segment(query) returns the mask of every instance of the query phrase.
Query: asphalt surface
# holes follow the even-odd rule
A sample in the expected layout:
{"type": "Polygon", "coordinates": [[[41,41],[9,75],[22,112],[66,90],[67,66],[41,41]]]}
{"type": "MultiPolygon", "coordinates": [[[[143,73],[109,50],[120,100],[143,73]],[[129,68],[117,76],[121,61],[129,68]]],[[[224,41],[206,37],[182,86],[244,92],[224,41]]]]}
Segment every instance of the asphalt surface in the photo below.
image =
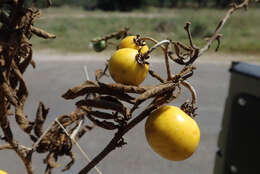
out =
{"type": "MultiPolygon", "coordinates": [[[[201,130],[201,140],[198,149],[191,158],[181,162],[174,162],[163,159],[151,150],[146,141],[144,133],[144,122],[140,123],[125,136],[125,140],[129,143],[121,148],[116,149],[98,164],[98,168],[105,174],[201,174],[213,174],[215,153],[217,150],[217,142],[218,134],[221,128],[221,123],[225,101],[227,95],[230,75],[228,71],[230,63],[213,63],[201,62],[196,64],[197,70],[196,69],[193,76],[189,81],[197,91],[198,95],[198,115],[196,119],[201,130]]],[[[29,118],[34,118],[39,101],[43,101],[46,105],[51,108],[44,128],[47,128],[50,122],[55,119],[58,115],[71,112],[74,108],[75,101],[66,101],[60,97],[67,89],[81,83],[86,79],[83,70],[83,66],[87,64],[90,77],[93,79],[93,72],[97,69],[104,67],[104,62],[99,60],[95,61],[90,59],[85,61],[37,61],[37,69],[30,69],[24,74],[30,91],[30,95],[25,107],[29,118]]],[[[95,128],[84,136],[79,142],[84,151],[92,158],[102,150],[113,136],[113,131],[108,132],[99,128],[95,128]]],[[[11,151],[0,151],[0,169],[4,169],[11,174],[21,174],[26,173],[24,168],[19,158],[11,151]]],[[[76,160],[70,171],[64,172],[64,174],[77,173],[88,163],[78,149],[74,147],[73,151],[75,152],[76,160]]],[[[45,166],[41,163],[46,154],[33,154],[33,166],[36,174],[40,174],[44,173],[45,166]]],[[[18,140],[26,145],[31,146],[29,138],[22,133],[17,127],[14,130],[18,140]]],[[[163,62],[157,61],[152,63],[152,69],[162,74],[165,74],[163,62]]],[[[172,104],[179,106],[185,100],[190,98],[189,93],[184,90],[181,98],[172,104]]],[[[63,166],[53,170],[53,174],[62,173],[61,170],[65,163],[69,162],[69,158],[65,157],[60,161],[63,166]]],[[[155,84],[157,82],[148,78],[143,84],[155,84]]],[[[172,67],[173,71],[178,73],[179,67],[172,67]]],[[[111,81],[111,79],[104,78],[105,82],[111,81]]],[[[97,173],[94,169],[90,173],[95,174],[97,173]]],[[[13,118],[11,118],[12,124],[14,124],[13,118]]]]}

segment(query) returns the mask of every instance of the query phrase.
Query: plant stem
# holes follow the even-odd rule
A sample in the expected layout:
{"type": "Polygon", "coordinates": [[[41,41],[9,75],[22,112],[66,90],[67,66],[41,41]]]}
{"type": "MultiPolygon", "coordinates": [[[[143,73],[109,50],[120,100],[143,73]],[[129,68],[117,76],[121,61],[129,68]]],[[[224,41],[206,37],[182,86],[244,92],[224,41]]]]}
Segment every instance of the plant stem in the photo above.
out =
{"type": "Polygon", "coordinates": [[[102,160],[112,151],[117,147],[118,147],[118,143],[126,133],[134,127],[144,119],[154,110],[159,106],[159,104],[153,105],[155,104],[150,104],[140,115],[135,118],[126,126],[121,130],[121,129],[116,133],[114,137],[109,143],[103,150],[103,151],[98,154],[88,165],[81,170],[78,174],[86,174],[93,168],[102,160]]]}
{"type": "Polygon", "coordinates": [[[144,55],[145,58],[147,56],[158,47],[165,44],[169,44],[172,43],[168,40],[163,40],[159,42],[154,45],[150,48],[149,49],[144,55]]]}
{"type": "MultiPolygon", "coordinates": [[[[138,39],[142,40],[147,41],[147,40],[153,42],[155,44],[159,43],[158,42],[158,41],[152,38],[148,37],[142,37],[138,39]]],[[[162,45],[160,46],[163,51],[165,51],[165,49],[162,45]]]]}
{"type": "Polygon", "coordinates": [[[236,10],[244,7],[247,8],[249,1],[250,0],[245,0],[240,4],[239,5],[233,4],[232,8],[230,8],[225,16],[219,23],[213,35],[209,40],[205,46],[201,49],[200,50],[198,56],[198,57],[200,56],[209,49],[215,39],[216,40],[218,38],[221,31],[226,22],[230,17],[232,13],[236,10]]]}
{"type": "Polygon", "coordinates": [[[189,82],[183,80],[182,82],[181,80],[181,84],[187,88],[191,93],[192,97],[192,102],[190,102],[194,105],[196,105],[197,98],[197,94],[195,90],[192,85],[189,84],[189,82]]]}

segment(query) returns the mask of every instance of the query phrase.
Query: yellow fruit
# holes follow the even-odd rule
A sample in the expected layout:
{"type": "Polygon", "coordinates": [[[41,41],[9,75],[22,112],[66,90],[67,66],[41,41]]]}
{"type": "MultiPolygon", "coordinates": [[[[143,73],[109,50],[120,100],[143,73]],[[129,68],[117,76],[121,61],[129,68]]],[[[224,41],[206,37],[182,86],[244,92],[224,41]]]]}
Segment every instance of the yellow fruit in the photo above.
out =
{"type": "Polygon", "coordinates": [[[189,116],[179,108],[174,106],[162,106],[150,114],[146,122],[145,127],[145,132],[147,140],[152,149],[156,152],[161,156],[169,160],[178,161],[184,160],[191,156],[194,152],[199,144],[200,138],[200,130],[195,120],[189,116]]]}
{"type": "Polygon", "coordinates": [[[120,43],[119,48],[132,48],[138,50],[141,48],[141,53],[143,53],[143,54],[147,52],[149,49],[149,48],[146,44],[143,46],[138,46],[134,41],[134,39],[137,37],[135,36],[128,36],[124,38],[120,43]]]}
{"type": "Polygon", "coordinates": [[[134,49],[130,48],[123,48],[118,50],[113,54],[108,63],[108,68],[111,76],[115,82],[121,83],[127,85],[136,85],[136,86],[142,83],[145,79],[147,75],[149,67],[145,63],[145,65],[138,63],[135,58],[138,53],[138,51],[134,49]]]}
{"type": "Polygon", "coordinates": [[[8,174],[8,173],[2,170],[0,170],[0,174],[8,174]]]}

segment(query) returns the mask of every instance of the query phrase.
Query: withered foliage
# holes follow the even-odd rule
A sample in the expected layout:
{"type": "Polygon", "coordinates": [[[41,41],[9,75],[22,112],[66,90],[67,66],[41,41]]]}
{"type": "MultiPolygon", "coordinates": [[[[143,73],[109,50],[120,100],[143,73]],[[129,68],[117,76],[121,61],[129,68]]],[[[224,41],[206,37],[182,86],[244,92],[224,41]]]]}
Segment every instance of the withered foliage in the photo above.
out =
{"type": "MultiPolygon", "coordinates": [[[[194,89],[187,81],[193,74],[195,67],[191,65],[196,59],[209,49],[213,41],[220,43],[220,32],[226,21],[235,10],[249,5],[247,0],[239,5],[234,4],[221,21],[216,29],[214,34],[203,48],[198,48],[193,44],[190,29],[191,24],[187,22],[184,28],[187,33],[189,41],[189,46],[177,41],[167,40],[158,42],[152,38],[138,36],[135,41],[137,45],[142,45],[149,41],[155,44],[144,55],[140,51],[136,59],[138,63],[143,64],[148,63],[151,52],[158,47],[162,48],[165,58],[165,66],[167,77],[163,78],[156,72],[149,70],[149,74],[159,82],[155,85],[151,86],[134,86],[115,83],[108,84],[101,82],[102,77],[106,74],[107,67],[104,71],[96,70],[96,81],[87,81],[70,89],[61,96],[68,100],[77,100],[75,103],[76,110],[67,115],[60,115],[50,126],[45,132],[42,128],[48,115],[49,109],[40,101],[34,121],[29,119],[24,112],[24,106],[29,93],[23,75],[29,65],[36,67],[33,57],[32,47],[30,40],[33,35],[46,39],[52,39],[56,36],[34,26],[34,20],[40,16],[40,11],[31,4],[29,7],[25,7],[25,0],[2,0],[0,3],[0,107],[0,125],[4,134],[2,139],[8,143],[0,146],[0,150],[6,149],[10,149],[14,150],[24,163],[28,174],[33,174],[32,161],[32,155],[36,153],[47,153],[45,160],[46,166],[45,174],[50,174],[53,168],[60,166],[57,162],[58,158],[65,155],[71,157],[71,162],[68,163],[62,171],[69,170],[75,160],[74,156],[71,150],[73,145],[92,127],[85,124],[82,128],[78,130],[80,123],[87,118],[96,125],[107,130],[116,130],[115,136],[104,149],[84,168],[78,173],[83,174],[87,173],[98,163],[114,149],[125,144],[123,136],[157,108],[174,100],[181,94],[183,86],[191,92],[191,99],[187,101],[180,107],[193,118],[196,114],[196,93],[194,89]],[[33,143],[32,147],[26,147],[20,144],[14,137],[10,126],[9,119],[13,114],[17,124],[31,139],[33,143]],[[178,74],[171,74],[170,62],[179,64],[184,66],[178,74]],[[140,115],[135,111],[146,101],[150,101],[146,106],[142,105],[140,115]]],[[[119,39],[125,37],[128,33],[129,28],[125,28],[119,31],[92,41],[96,43],[102,40],[106,42],[111,38],[119,39]]],[[[50,5],[51,1],[47,0],[47,4],[50,5]]]]}
{"type": "MultiPolygon", "coordinates": [[[[35,120],[30,121],[24,111],[24,106],[28,96],[29,92],[24,79],[23,75],[29,65],[33,66],[35,69],[35,63],[33,59],[33,52],[30,40],[33,35],[45,39],[54,39],[56,36],[34,26],[34,20],[41,16],[39,9],[35,8],[33,3],[28,7],[25,6],[25,0],[5,0],[0,2],[0,124],[5,137],[1,137],[9,144],[0,145],[0,150],[6,149],[10,149],[14,150],[24,163],[28,174],[33,174],[34,172],[31,163],[32,163],[31,158],[34,152],[43,153],[47,153],[46,159],[44,161],[47,165],[45,172],[47,174],[51,173],[51,169],[58,166],[56,162],[59,156],[67,155],[71,157],[71,162],[65,166],[64,170],[68,170],[74,162],[74,156],[71,150],[73,143],[69,137],[64,132],[60,126],[58,126],[56,122],[45,135],[41,137],[44,133],[42,128],[46,119],[49,109],[40,101],[35,118],[35,120]],[[9,116],[14,116],[17,124],[21,129],[23,131],[31,137],[32,142],[37,142],[31,147],[25,147],[18,142],[13,135],[9,121],[9,116]]],[[[75,129],[79,121],[83,119],[84,115],[81,111],[75,111],[68,115],[63,115],[57,118],[65,128],[68,127],[70,134],[75,129]]],[[[86,126],[77,132],[75,139],[78,139],[92,127],[86,126]]],[[[50,0],[46,2],[50,5],[50,0]]]]}

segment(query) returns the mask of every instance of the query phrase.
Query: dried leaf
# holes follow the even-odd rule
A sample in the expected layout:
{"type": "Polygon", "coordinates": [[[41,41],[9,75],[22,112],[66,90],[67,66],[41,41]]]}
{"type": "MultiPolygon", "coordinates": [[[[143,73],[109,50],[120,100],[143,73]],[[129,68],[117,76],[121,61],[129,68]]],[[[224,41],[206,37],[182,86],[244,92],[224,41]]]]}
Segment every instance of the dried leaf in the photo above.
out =
{"type": "Polygon", "coordinates": [[[87,117],[96,125],[105,129],[109,130],[113,130],[118,128],[119,127],[112,122],[109,122],[105,120],[103,121],[99,121],[99,120],[92,117],[91,115],[87,114],[87,117]]]}
{"type": "Polygon", "coordinates": [[[34,69],[35,67],[36,69],[36,64],[34,60],[32,59],[30,63],[34,69]]]}
{"type": "Polygon", "coordinates": [[[31,26],[31,32],[39,37],[46,39],[53,39],[57,37],[53,34],[51,34],[43,30],[33,26],[31,26]]]}
{"type": "Polygon", "coordinates": [[[76,142],[77,141],[82,137],[83,137],[85,133],[93,129],[94,126],[85,125],[78,133],[75,137],[76,142]]]}
{"type": "Polygon", "coordinates": [[[103,70],[101,69],[99,69],[95,71],[95,77],[96,81],[99,81],[105,74],[103,70]]]}
{"type": "Polygon", "coordinates": [[[60,164],[56,162],[56,161],[55,157],[56,159],[55,154],[54,152],[50,152],[47,157],[46,162],[49,166],[51,168],[55,168],[60,166],[60,164]]]}
{"type": "Polygon", "coordinates": [[[135,103],[130,112],[131,113],[144,101],[148,99],[159,95],[159,96],[165,93],[167,93],[174,90],[176,86],[176,84],[174,83],[167,83],[165,84],[159,85],[149,90],[148,90],[139,96],[135,101],[135,103]]]}
{"type": "Polygon", "coordinates": [[[62,96],[63,98],[68,100],[69,99],[74,99],[80,96],[86,95],[86,94],[90,93],[94,93],[98,91],[99,87],[100,86],[96,83],[91,81],[87,81],[82,84],[78,86],[76,86],[70,89],[65,93],[62,96]]]}
{"type": "Polygon", "coordinates": [[[76,113],[68,115],[62,115],[58,117],[58,120],[65,128],[70,125],[77,121],[82,119],[84,117],[85,113],[83,112],[78,112],[80,113],[76,113]]]}
{"type": "MultiPolygon", "coordinates": [[[[102,83],[98,83],[91,81],[86,81],[86,82],[80,85],[70,89],[65,93],[61,96],[64,98],[68,100],[69,99],[74,99],[80,96],[86,95],[88,94],[95,93],[109,95],[114,96],[121,100],[125,101],[129,103],[133,103],[133,100],[134,98],[124,92],[122,88],[122,90],[118,90],[118,88],[115,88],[114,85],[107,85],[102,83]]],[[[128,89],[129,91],[130,87],[132,90],[136,89],[135,87],[131,88],[130,86],[128,89]]],[[[120,87],[122,86],[118,85],[116,86],[120,87]]]]}
{"type": "Polygon", "coordinates": [[[160,81],[161,83],[165,83],[165,80],[161,77],[160,76],[160,75],[155,72],[151,70],[149,70],[149,74],[153,77],[160,81]]]}
{"type": "Polygon", "coordinates": [[[19,65],[19,69],[22,74],[24,73],[28,66],[32,61],[32,50],[30,47],[30,51],[28,56],[26,57],[25,58],[19,65]]]}
{"type": "Polygon", "coordinates": [[[107,113],[98,111],[94,111],[85,106],[81,106],[80,108],[87,113],[95,117],[102,119],[114,119],[114,115],[107,113]]]}
{"type": "MultiPolygon", "coordinates": [[[[5,136],[5,138],[8,142],[12,142],[13,141],[13,137],[12,130],[11,130],[7,116],[6,117],[5,113],[7,110],[6,103],[5,101],[1,101],[0,104],[0,125],[2,129],[5,136]]],[[[0,90],[0,98],[3,99],[4,97],[4,92],[0,90]]]]}
{"type": "Polygon", "coordinates": [[[140,94],[145,92],[145,91],[149,89],[149,87],[141,87],[129,85],[125,85],[117,83],[108,84],[102,83],[99,82],[100,87],[105,90],[113,91],[114,93],[118,92],[127,93],[133,93],[140,94]]]}
{"type": "Polygon", "coordinates": [[[17,105],[19,106],[16,106],[15,111],[15,118],[17,123],[22,130],[27,133],[30,134],[30,133],[33,128],[33,123],[30,122],[25,115],[24,115],[22,106],[21,105],[17,105]]]}
{"type": "Polygon", "coordinates": [[[18,104],[18,100],[16,95],[12,88],[11,88],[5,80],[2,73],[0,73],[0,90],[3,91],[3,92],[5,96],[12,105],[17,106],[18,104]]]}
{"type": "Polygon", "coordinates": [[[36,119],[34,123],[35,124],[34,127],[34,131],[35,135],[39,137],[41,136],[43,132],[42,127],[46,119],[47,115],[49,111],[49,108],[46,108],[44,104],[41,102],[40,102],[37,110],[36,119]]]}
{"type": "Polygon", "coordinates": [[[107,109],[116,111],[127,117],[129,116],[129,110],[128,112],[127,108],[120,104],[119,103],[106,100],[105,100],[101,98],[97,98],[95,99],[91,99],[81,100],[76,103],[77,107],[85,106],[90,107],[94,107],[103,109],[107,109]]]}
{"type": "Polygon", "coordinates": [[[17,78],[20,83],[19,88],[16,95],[18,96],[16,97],[18,97],[21,104],[19,105],[24,105],[25,101],[28,96],[28,91],[25,80],[24,79],[22,74],[17,66],[14,61],[13,59],[11,66],[17,78]]]}
{"type": "Polygon", "coordinates": [[[75,157],[73,153],[73,152],[70,151],[69,154],[70,159],[71,157],[71,161],[63,168],[65,169],[62,169],[62,172],[69,170],[74,163],[75,163],[75,157]]]}

